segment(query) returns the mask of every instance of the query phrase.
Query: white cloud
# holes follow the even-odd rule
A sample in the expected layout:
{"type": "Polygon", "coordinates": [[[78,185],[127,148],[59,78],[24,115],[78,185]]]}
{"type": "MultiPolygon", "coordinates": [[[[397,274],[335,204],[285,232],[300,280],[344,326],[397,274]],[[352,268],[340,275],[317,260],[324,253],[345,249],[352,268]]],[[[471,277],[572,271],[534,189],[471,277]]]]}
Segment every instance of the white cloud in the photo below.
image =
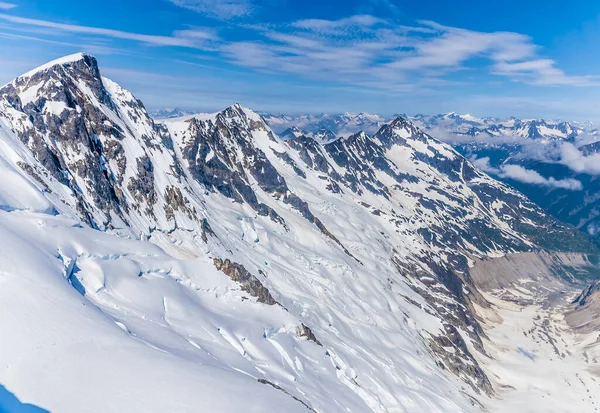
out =
{"type": "Polygon", "coordinates": [[[515,80],[538,85],[565,85],[580,86],[599,85],[598,78],[593,76],[568,76],[561,70],[555,67],[556,63],[550,59],[536,59],[515,63],[511,63],[504,61],[499,62],[492,68],[495,74],[507,76],[515,80]]]}
{"type": "Polygon", "coordinates": [[[348,34],[353,29],[367,29],[377,25],[387,25],[387,21],[368,15],[357,15],[335,21],[320,19],[313,19],[301,20],[293,23],[292,26],[297,28],[309,30],[319,33],[339,35],[348,34]]]}
{"type": "Polygon", "coordinates": [[[450,73],[466,69],[485,70],[495,75],[534,85],[545,86],[555,85],[584,86],[597,85],[595,78],[590,76],[571,76],[559,69],[553,60],[539,57],[540,49],[529,36],[511,32],[481,32],[445,26],[429,21],[422,21],[415,27],[399,26],[390,21],[368,15],[356,15],[338,20],[313,19],[297,21],[289,25],[267,26],[251,26],[263,37],[262,41],[226,43],[221,49],[235,64],[274,73],[287,73],[317,79],[385,89],[401,87],[411,84],[415,87],[434,84],[438,86],[450,73]],[[470,64],[477,59],[477,67],[470,64]]]}
{"type": "Polygon", "coordinates": [[[583,189],[583,185],[580,181],[573,179],[562,179],[558,180],[552,177],[547,178],[543,176],[536,171],[527,169],[519,165],[508,164],[501,166],[501,172],[500,177],[512,179],[520,182],[543,186],[578,191],[583,189]]]}
{"type": "MultiPolygon", "coordinates": [[[[61,23],[26,18],[0,13],[0,20],[11,23],[17,31],[25,28],[51,31],[56,36],[67,33],[136,41],[152,45],[185,47],[213,52],[239,66],[263,72],[278,74],[291,74],[298,77],[349,85],[369,90],[404,93],[418,89],[439,91],[445,87],[455,85],[458,80],[449,78],[449,74],[467,69],[474,69],[534,85],[588,86],[599,85],[592,76],[571,76],[562,71],[553,60],[539,56],[540,49],[529,36],[511,32],[482,32],[445,26],[429,21],[422,21],[413,27],[397,25],[394,20],[385,20],[365,13],[336,20],[315,19],[295,21],[289,24],[243,26],[252,31],[258,40],[240,41],[218,38],[213,31],[200,28],[175,31],[170,36],[134,33],[118,30],[61,23]]],[[[252,12],[253,4],[250,0],[168,0],[180,6],[214,17],[225,19],[243,16],[252,12]]]]}
{"type": "Polygon", "coordinates": [[[15,4],[4,2],[0,2],[0,10],[9,10],[17,7],[17,5],[15,4]]]}
{"type": "MultiPolygon", "coordinates": [[[[579,147],[570,142],[547,142],[543,143],[537,140],[525,139],[518,136],[490,136],[486,134],[480,134],[475,137],[454,134],[442,128],[437,128],[431,134],[442,140],[454,144],[466,143],[480,145],[490,144],[494,145],[511,144],[519,144],[519,151],[511,156],[515,159],[526,159],[546,163],[566,166],[575,174],[585,174],[595,176],[600,176],[600,152],[585,153],[581,150],[584,144],[595,143],[598,148],[598,136],[584,134],[578,136],[576,142],[579,147]],[[435,134],[438,129],[441,134],[435,134]]],[[[504,175],[515,179],[521,171],[508,169],[503,166],[495,168],[490,165],[490,159],[486,157],[478,158],[474,157],[469,160],[480,169],[488,173],[496,175],[504,175]]]]}
{"type": "Polygon", "coordinates": [[[501,165],[497,168],[491,166],[489,157],[477,158],[472,159],[472,163],[478,168],[483,171],[490,174],[495,175],[501,178],[510,179],[520,182],[535,185],[553,188],[557,188],[575,191],[579,191],[583,189],[582,183],[578,180],[569,178],[565,179],[556,179],[552,177],[546,178],[536,171],[528,169],[522,166],[513,164],[505,164],[501,165]]]}
{"type": "Polygon", "coordinates": [[[481,157],[483,158],[472,157],[470,160],[474,166],[483,171],[490,174],[499,175],[501,172],[499,168],[495,168],[491,166],[489,157],[481,157]]]}
{"type": "Polygon", "coordinates": [[[4,14],[0,14],[0,19],[16,24],[47,28],[62,32],[93,35],[127,40],[131,40],[153,45],[164,46],[176,46],[194,48],[204,48],[203,41],[210,39],[214,37],[210,32],[198,30],[189,30],[179,31],[173,36],[161,36],[135,33],[117,30],[67,24],[53,22],[26,18],[4,14]]]}
{"type": "Polygon", "coordinates": [[[600,175],[600,153],[597,153],[586,156],[571,143],[566,143],[561,146],[560,151],[561,154],[560,163],[567,166],[572,170],[578,173],[584,173],[592,175],[600,175]]]}
{"type": "Polygon", "coordinates": [[[252,4],[249,0],[170,0],[173,4],[193,11],[208,16],[221,19],[228,19],[250,15],[253,9],[252,4]]]}
{"type": "Polygon", "coordinates": [[[501,60],[514,60],[526,58],[534,54],[536,46],[532,44],[530,38],[521,34],[506,32],[485,33],[443,26],[431,21],[421,21],[423,25],[435,30],[436,36],[423,39],[416,44],[412,53],[406,57],[390,64],[392,66],[399,69],[414,70],[420,70],[424,68],[436,68],[443,67],[450,68],[459,66],[472,58],[480,56],[496,61],[501,60]]]}

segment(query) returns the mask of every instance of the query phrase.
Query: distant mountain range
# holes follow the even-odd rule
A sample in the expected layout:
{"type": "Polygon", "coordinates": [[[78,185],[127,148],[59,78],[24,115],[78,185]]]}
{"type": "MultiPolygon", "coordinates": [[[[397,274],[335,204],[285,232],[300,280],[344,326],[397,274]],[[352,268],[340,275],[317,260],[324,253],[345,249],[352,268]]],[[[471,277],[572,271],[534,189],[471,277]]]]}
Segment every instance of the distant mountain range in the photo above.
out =
{"type": "MultiPolygon", "coordinates": [[[[400,114],[389,117],[378,114],[361,113],[289,115],[259,112],[275,133],[285,139],[304,136],[330,141],[338,137],[346,137],[362,131],[368,134],[374,134],[384,125],[399,117],[409,119],[417,126],[442,140],[456,141],[485,140],[489,138],[496,138],[503,143],[513,140],[518,142],[521,138],[534,139],[559,140],[575,142],[584,138],[591,140],[600,140],[599,131],[591,121],[571,121],[536,119],[477,117],[467,114],[458,114],[454,112],[432,115],[417,114],[413,116],[400,114]]],[[[193,115],[197,112],[175,108],[164,108],[149,111],[150,116],[156,119],[172,119],[193,115]]]]}
{"type": "MultiPolygon", "coordinates": [[[[431,132],[444,132],[449,133],[468,141],[470,136],[479,139],[498,138],[504,140],[512,138],[517,141],[523,138],[530,139],[565,140],[574,141],[584,136],[597,135],[598,131],[591,122],[570,122],[539,119],[499,118],[478,118],[468,115],[460,115],[453,113],[433,116],[417,115],[410,118],[418,125],[431,132]]],[[[440,138],[450,138],[446,135],[440,138]]]]}
{"type": "MultiPolygon", "coordinates": [[[[474,161],[476,165],[489,174],[514,186],[555,216],[578,227],[600,240],[600,181],[596,178],[600,173],[600,136],[598,130],[592,122],[584,122],[510,118],[483,118],[451,112],[437,115],[400,115],[438,139],[448,142],[463,155],[474,161]],[[599,164],[594,170],[593,164],[599,164]]],[[[357,114],[346,113],[335,115],[275,115],[264,113],[263,117],[284,140],[305,136],[327,142],[361,131],[375,131],[392,119],[381,115],[361,113],[357,114]]]]}
{"type": "Polygon", "coordinates": [[[164,108],[160,109],[152,110],[148,111],[148,113],[152,118],[160,120],[165,119],[171,119],[178,118],[194,114],[196,112],[183,110],[178,108],[164,108]]]}
{"type": "Polygon", "coordinates": [[[290,115],[275,115],[267,113],[260,113],[275,132],[284,137],[290,137],[299,133],[309,136],[319,133],[344,137],[363,131],[368,134],[374,134],[385,124],[393,120],[395,118],[388,118],[381,115],[362,113],[356,114],[348,113],[331,115],[327,114],[311,115],[312,114],[294,116],[290,115]]]}
{"type": "Polygon", "coordinates": [[[363,130],[367,134],[374,133],[383,125],[399,116],[409,119],[416,125],[442,140],[467,141],[473,138],[484,139],[496,137],[505,140],[512,138],[516,140],[523,138],[533,139],[566,140],[574,141],[583,136],[598,136],[598,131],[591,122],[577,122],[555,121],[539,119],[499,118],[479,118],[469,115],[462,115],[452,112],[447,114],[429,115],[419,114],[412,116],[402,114],[389,117],[376,114],[358,113],[307,115],[275,115],[267,113],[261,113],[274,131],[284,137],[298,136],[302,134],[310,136],[318,132],[327,133],[341,137],[348,136],[363,130]]]}

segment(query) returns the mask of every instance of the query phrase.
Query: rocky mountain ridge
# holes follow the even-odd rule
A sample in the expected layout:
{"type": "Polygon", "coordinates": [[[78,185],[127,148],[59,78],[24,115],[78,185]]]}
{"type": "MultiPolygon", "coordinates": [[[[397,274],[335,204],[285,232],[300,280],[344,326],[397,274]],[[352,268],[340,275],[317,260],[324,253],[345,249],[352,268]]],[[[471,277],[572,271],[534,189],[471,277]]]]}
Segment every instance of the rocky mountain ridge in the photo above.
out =
{"type": "MultiPolygon", "coordinates": [[[[406,118],[431,135],[451,144],[459,153],[475,162],[482,169],[496,178],[513,186],[558,219],[570,223],[597,239],[600,234],[599,228],[597,170],[590,166],[595,162],[591,157],[598,153],[598,131],[591,122],[570,122],[539,119],[499,118],[482,118],[452,113],[433,115],[419,114],[406,118]]],[[[299,116],[276,116],[266,115],[266,119],[273,124],[274,129],[290,126],[281,136],[286,139],[302,136],[311,136],[316,128],[331,125],[331,135],[354,128],[357,122],[347,120],[350,115],[344,117],[327,115],[299,116]],[[332,118],[338,122],[331,123],[332,118]]],[[[379,126],[383,117],[376,115],[363,115],[361,119],[378,119],[370,127],[375,128],[379,126]]],[[[383,123],[392,121],[386,118],[383,123]]]]}

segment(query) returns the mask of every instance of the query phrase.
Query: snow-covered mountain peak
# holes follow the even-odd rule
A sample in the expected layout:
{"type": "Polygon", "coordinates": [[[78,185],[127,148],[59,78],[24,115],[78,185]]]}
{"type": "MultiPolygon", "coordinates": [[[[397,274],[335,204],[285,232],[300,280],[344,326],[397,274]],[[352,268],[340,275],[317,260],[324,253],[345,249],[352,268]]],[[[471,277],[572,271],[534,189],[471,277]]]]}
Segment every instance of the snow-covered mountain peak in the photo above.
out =
{"type": "Polygon", "coordinates": [[[337,137],[333,132],[328,129],[324,127],[322,127],[313,134],[312,133],[312,138],[319,142],[324,143],[329,143],[337,139],[337,137]]]}
{"type": "Polygon", "coordinates": [[[426,144],[429,139],[415,124],[408,119],[403,117],[396,117],[395,119],[383,126],[375,135],[384,146],[389,147],[395,144],[407,145],[407,141],[417,141],[426,144]]]}
{"type": "Polygon", "coordinates": [[[301,130],[297,127],[293,126],[281,132],[279,136],[283,139],[291,139],[299,137],[303,135],[311,135],[301,130]]]}
{"type": "Polygon", "coordinates": [[[96,59],[92,56],[78,53],[73,55],[54,60],[14,79],[0,89],[1,97],[9,102],[17,111],[27,107],[35,108],[40,112],[45,111],[60,112],[64,109],[73,109],[74,103],[70,95],[65,92],[83,88],[87,89],[80,92],[89,94],[102,101],[107,100],[108,95],[100,96],[104,90],[96,59]]]}
{"type": "Polygon", "coordinates": [[[267,130],[268,126],[262,117],[256,112],[237,103],[223,110],[218,114],[223,120],[227,120],[235,123],[249,127],[261,127],[267,130]]]}
{"type": "Polygon", "coordinates": [[[66,69],[72,65],[79,62],[84,61],[89,65],[97,70],[97,62],[94,56],[83,52],[76,53],[59,58],[44,64],[18,77],[20,79],[31,77],[40,72],[52,69],[56,66],[62,67],[66,69]]]}
{"type": "Polygon", "coordinates": [[[11,128],[55,179],[69,187],[77,201],[76,213],[95,228],[132,231],[135,236],[147,235],[155,228],[169,230],[176,226],[188,226],[197,219],[192,212],[194,207],[193,195],[180,192],[183,177],[177,172],[175,160],[170,135],[149,117],[142,103],[129,92],[114,82],[101,76],[96,59],[89,55],[78,54],[50,63],[28,76],[18,78],[0,90],[0,94],[11,128]],[[173,196],[173,189],[177,187],[177,196],[173,196]]]}

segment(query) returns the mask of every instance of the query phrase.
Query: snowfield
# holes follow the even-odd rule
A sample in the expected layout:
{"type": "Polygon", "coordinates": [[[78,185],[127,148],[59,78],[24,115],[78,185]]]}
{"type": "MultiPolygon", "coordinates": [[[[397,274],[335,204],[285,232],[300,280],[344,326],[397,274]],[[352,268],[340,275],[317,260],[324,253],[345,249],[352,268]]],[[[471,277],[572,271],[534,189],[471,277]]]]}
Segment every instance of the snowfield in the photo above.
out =
{"type": "MultiPolygon", "coordinates": [[[[117,405],[121,411],[242,411],[306,411],[304,394],[309,394],[318,411],[341,411],[341,406],[350,406],[355,411],[384,411],[380,403],[352,383],[358,372],[344,361],[357,346],[337,345],[323,347],[295,335],[300,322],[281,307],[257,303],[214,267],[211,259],[199,249],[195,258],[177,259],[164,251],[178,249],[174,240],[163,249],[149,242],[126,239],[84,227],[77,219],[56,214],[42,192],[21,174],[20,181],[2,180],[0,193],[11,193],[11,203],[4,201],[0,217],[1,260],[0,326],[11,333],[0,342],[0,382],[23,401],[51,411],[112,411],[117,405]],[[271,385],[259,382],[265,375],[295,397],[297,401],[271,385]],[[32,212],[23,205],[43,205],[32,212]]],[[[428,351],[420,342],[418,325],[427,325],[426,321],[408,320],[402,312],[380,321],[380,333],[373,335],[374,319],[351,320],[329,307],[331,323],[328,342],[334,343],[340,328],[355,330],[362,339],[357,356],[362,371],[387,371],[388,387],[401,386],[406,389],[400,400],[427,411],[468,410],[467,402],[448,400],[421,386],[424,380],[450,388],[450,383],[433,363],[419,360],[428,351]],[[396,360],[380,360],[391,350],[401,352],[396,360]],[[386,332],[404,323],[407,335],[386,332]]],[[[279,257],[274,268],[302,266],[305,279],[310,276],[309,289],[324,292],[336,285],[324,275],[317,277],[319,263],[329,266],[325,257],[306,257],[304,263],[279,257]]],[[[236,243],[268,244],[268,234],[254,225],[251,219],[235,220],[238,224],[236,243]]],[[[362,312],[381,306],[377,301],[363,302],[364,293],[348,285],[349,292],[363,303],[358,307],[350,301],[339,306],[362,312]]],[[[313,302],[301,290],[286,292],[297,296],[289,305],[324,307],[324,303],[313,302]]],[[[329,269],[341,276],[352,276],[346,268],[329,269]]],[[[431,317],[431,329],[439,324],[431,317]]]]}
{"type": "MultiPolygon", "coordinates": [[[[150,265],[151,259],[167,264],[163,251],[148,243],[121,241],[112,236],[83,228],[70,219],[26,212],[0,212],[0,236],[3,241],[0,302],[2,330],[11,334],[4,335],[0,348],[2,369],[0,381],[23,401],[57,412],[148,411],[244,411],[261,412],[282,409],[301,412],[307,409],[285,395],[259,383],[250,373],[236,371],[233,366],[239,356],[231,346],[223,352],[226,336],[224,331],[219,338],[219,328],[232,334],[245,332],[217,322],[211,314],[217,309],[206,310],[202,302],[174,280],[161,275],[158,268],[140,276],[140,259],[150,265]],[[76,276],[87,278],[82,284],[93,292],[88,300],[77,291],[76,276]],[[230,368],[218,362],[218,356],[230,360],[230,368]],[[72,264],[63,260],[83,256],[72,264]],[[70,284],[67,270],[75,272],[70,284]],[[192,317],[197,322],[185,324],[192,317]]],[[[202,266],[198,266],[199,278],[203,278],[202,266]]]]}
{"type": "MultiPolygon", "coordinates": [[[[580,373],[583,336],[560,315],[573,309],[567,302],[537,288],[532,299],[516,303],[502,294],[527,295],[517,276],[498,287],[503,274],[474,273],[480,260],[559,247],[574,254],[566,267],[589,271],[596,250],[583,235],[551,219],[522,195],[482,173],[451,148],[425,134],[401,117],[371,135],[361,133],[327,143],[303,137],[285,141],[276,136],[261,116],[237,104],[218,113],[154,122],[131,93],[100,75],[95,58],[80,53],[45,65],[0,88],[0,332],[0,408],[12,412],[36,408],[53,412],[271,412],[409,412],[546,411],[550,408],[588,408],[594,399],[582,397],[586,388],[593,392],[593,373],[580,373]],[[578,390],[563,404],[560,392],[565,379],[578,390]],[[552,337],[541,343],[523,331],[537,328],[552,337]],[[557,351],[572,355],[554,359],[549,346],[562,338],[557,351]],[[528,385],[545,377],[528,400],[528,385]],[[533,374],[528,371],[532,362],[542,367],[533,374]]],[[[555,293],[567,289],[569,298],[577,288],[552,272],[545,280],[555,293]]],[[[553,268],[549,260],[539,268],[553,268]]]]}

